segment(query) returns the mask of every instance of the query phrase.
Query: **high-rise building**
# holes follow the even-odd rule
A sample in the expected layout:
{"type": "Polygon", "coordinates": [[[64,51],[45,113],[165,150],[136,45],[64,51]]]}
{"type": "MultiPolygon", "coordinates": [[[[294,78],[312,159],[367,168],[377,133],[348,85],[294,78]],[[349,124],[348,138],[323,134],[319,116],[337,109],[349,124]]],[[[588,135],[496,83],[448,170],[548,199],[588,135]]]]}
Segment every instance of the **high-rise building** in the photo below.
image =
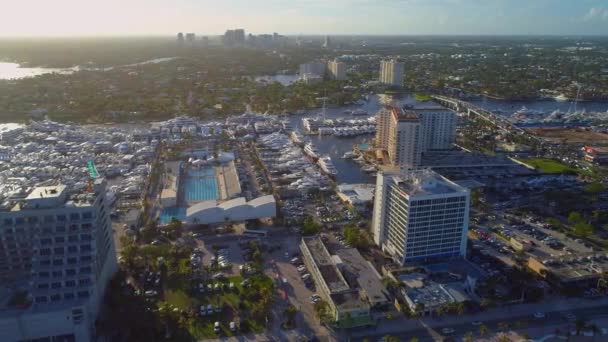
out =
{"type": "Polygon", "coordinates": [[[421,155],[430,150],[447,150],[452,148],[455,141],[457,117],[454,112],[441,107],[418,108],[404,111],[400,108],[395,106],[389,106],[377,112],[376,121],[376,137],[375,142],[379,157],[387,164],[406,169],[420,167],[421,155]]]}
{"type": "Polygon", "coordinates": [[[205,36],[201,37],[201,43],[203,47],[207,47],[209,44],[209,37],[205,36]]]}
{"type": "Polygon", "coordinates": [[[244,29],[235,29],[233,30],[227,30],[222,38],[223,43],[228,46],[241,45],[245,44],[245,33],[244,29]]]}
{"type": "Polygon", "coordinates": [[[331,41],[329,36],[325,36],[323,46],[325,48],[329,48],[331,44],[331,41]]]}
{"type": "Polygon", "coordinates": [[[431,170],[424,170],[412,170],[405,172],[380,172],[377,177],[372,224],[372,230],[374,242],[393,257],[396,262],[400,263],[432,261],[440,258],[465,257],[469,216],[469,190],[450,181],[431,170]]]}
{"type": "Polygon", "coordinates": [[[379,81],[384,84],[400,87],[403,86],[404,68],[404,64],[399,62],[395,60],[382,60],[380,63],[380,76],[379,81]]]}
{"type": "Polygon", "coordinates": [[[181,43],[184,42],[184,34],[181,32],[180,31],[177,35],[177,41],[181,43]]]}
{"type": "Polygon", "coordinates": [[[326,69],[326,65],[324,63],[316,62],[310,62],[312,63],[307,63],[299,65],[299,73],[301,78],[302,78],[307,74],[315,76],[323,77],[325,73],[326,69]]]}
{"type": "Polygon", "coordinates": [[[330,78],[334,80],[346,80],[346,64],[337,60],[333,60],[333,61],[328,62],[328,70],[330,78]]]}
{"type": "Polygon", "coordinates": [[[186,33],[185,37],[188,42],[194,42],[195,40],[195,33],[186,33]]]}
{"type": "Polygon", "coordinates": [[[430,150],[447,150],[452,148],[456,138],[456,133],[457,119],[456,114],[452,111],[442,107],[429,107],[427,108],[417,108],[413,109],[421,120],[422,130],[421,138],[422,150],[423,153],[430,150]]]}
{"type": "Polygon", "coordinates": [[[376,145],[383,155],[388,157],[388,163],[402,169],[412,169],[417,168],[420,164],[422,151],[421,144],[421,123],[416,113],[409,111],[404,111],[400,108],[395,106],[390,106],[381,110],[377,115],[377,122],[376,145]]]}
{"type": "Polygon", "coordinates": [[[89,190],[78,192],[63,185],[36,187],[26,197],[7,201],[0,206],[0,281],[3,285],[2,298],[11,298],[0,303],[0,341],[90,341],[107,284],[117,268],[109,209],[105,196],[106,182],[98,178],[89,190]]]}

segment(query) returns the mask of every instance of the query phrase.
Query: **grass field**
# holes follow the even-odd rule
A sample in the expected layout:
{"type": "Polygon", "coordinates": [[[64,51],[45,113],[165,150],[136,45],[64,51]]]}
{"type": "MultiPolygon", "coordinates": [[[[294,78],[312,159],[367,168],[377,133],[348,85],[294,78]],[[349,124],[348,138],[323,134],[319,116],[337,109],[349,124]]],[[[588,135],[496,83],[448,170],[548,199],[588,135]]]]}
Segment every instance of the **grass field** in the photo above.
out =
{"type": "Polygon", "coordinates": [[[432,99],[432,97],[428,95],[424,94],[415,94],[415,100],[421,102],[431,101],[432,99]]]}
{"type": "Polygon", "coordinates": [[[544,173],[553,174],[571,173],[576,173],[577,171],[576,169],[560,162],[555,160],[550,159],[538,158],[533,159],[521,159],[520,161],[529,165],[544,173]]]}

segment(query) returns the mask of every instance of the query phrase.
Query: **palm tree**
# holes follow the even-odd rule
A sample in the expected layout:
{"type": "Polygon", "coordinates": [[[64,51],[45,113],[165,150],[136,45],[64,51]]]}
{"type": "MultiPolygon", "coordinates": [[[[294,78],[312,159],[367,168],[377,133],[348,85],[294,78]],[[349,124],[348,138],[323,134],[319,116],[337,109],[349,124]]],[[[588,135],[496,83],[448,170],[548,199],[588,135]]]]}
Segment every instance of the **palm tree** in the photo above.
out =
{"type": "Polygon", "coordinates": [[[576,336],[580,335],[580,332],[586,328],[587,327],[587,323],[584,319],[580,318],[575,321],[576,336]]]}
{"type": "Polygon", "coordinates": [[[479,326],[479,333],[481,337],[482,335],[482,337],[486,335],[489,331],[488,327],[482,324],[482,325],[479,326]]]}
{"type": "Polygon", "coordinates": [[[463,341],[464,342],[472,342],[474,341],[473,336],[473,332],[471,331],[467,331],[464,336],[463,341]]]}
{"type": "Polygon", "coordinates": [[[391,335],[386,335],[383,337],[383,341],[386,342],[400,342],[400,339],[398,337],[391,335]]]}

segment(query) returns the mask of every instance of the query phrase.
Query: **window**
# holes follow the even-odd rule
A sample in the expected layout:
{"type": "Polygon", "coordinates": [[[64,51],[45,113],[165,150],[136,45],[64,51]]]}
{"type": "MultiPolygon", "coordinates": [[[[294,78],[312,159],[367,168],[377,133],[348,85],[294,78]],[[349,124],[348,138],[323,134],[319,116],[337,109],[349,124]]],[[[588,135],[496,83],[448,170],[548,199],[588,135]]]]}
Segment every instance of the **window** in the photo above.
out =
{"type": "Polygon", "coordinates": [[[62,236],[57,236],[59,237],[55,237],[55,243],[63,243],[65,242],[65,238],[62,236]]]}
{"type": "Polygon", "coordinates": [[[63,276],[63,272],[60,270],[56,270],[58,271],[53,271],[52,273],[53,277],[61,277],[63,276]]]}
{"type": "Polygon", "coordinates": [[[83,244],[85,245],[80,245],[80,250],[86,252],[90,252],[92,249],[91,245],[89,244],[83,244]]]}
{"type": "Polygon", "coordinates": [[[38,275],[39,277],[44,278],[49,277],[49,272],[39,272],[38,275]]]}
{"type": "Polygon", "coordinates": [[[78,298],[88,298],[89,296],[89,295],[88,291],[79,291],[78,294],[78,298]]]}
{"type": "Polygon", "coordinates": [[[54,260],[53,261],[53,265],[56,266],[62,266],[64,264],[63,259],[56,259],[54,260]]]}
{"type": "Polygon", "coordinates": [[[62,300],[61,299],[61,295],[57,294],[53,295],[50,297],[51,301],[55,301],[54,302],[62,300]]]}
{"type": "Polygon", "coordinates": [[[71,300],[75,298],[75,297],[74,293],[65,293],[64,295],[64,299],[67,300],[71,300]]]}
{"type": "Polygon", "coordinates": [[[72,276],[76,275],[76,270],[74,269],[68,269],[65,272],[67,277],[68,276],[72,276]]]}
{"type": "Polygon", "coordinates": [[[91,280],[88,278],[84,278],[79,280],[79,284],[80,286],[87,285],[91,283],[91,280]]]}
{"type": "Polygon", "coordinates": [[[76,285],[76,281],[74,280],[69,280],[65,282],[65,286],[68,287],[75,287],[76,285]]]}
{"type": "Polygon", "coordinates": [[[78,251],[78,247],[76,246],[68,246],[67,251],[68,249],[68,253],[77,253],[78,251]]]}
{"type": "Polygon", "coordinates": [[[84,212],[82,216],[83,218],[84,219],[91,219],[93,215],[92,216],[92,212],[85,212],[85,214],[84,212]]]}
{"type": "Polygon", "coordinates": [[[49,288],[49,284],[47,283],[42,283],[38,284],[37,288],[40,289],[47,289],[49,288]]]}
{"type": "Polygon", "coordinates": [[[71,213],[70,215],[70,219],[71,221],[75,221],[80,219],[80,215],[77,213],[71,213]]]}
{"type": "Polygon", "coordinates": [[[77,258],[73,257],[71,257],[67,259],[67,263],[71,265],[76,264],[77,262],[77,258]]]}
{"type": "Polygon", "coordinates": [[[51,284],[51,288],[54,289],[62,288],[61,287],[61,282],[55,282],[51,284]]]}
{"type": "Polygon", "coordinates": [[[46,296],[37,296],[35,299],[36,303],[46,303],[48,299],[46,296]]]}
{"type": "Polygon", "coordinates": [[[56,232],[60,233],[64,233],[66,230],[65,226],[57,226],[56,228],[56,232]]]}
{"type": "Polygon", "coordinates": [[[57,255],[62,255],[66,252],[65,251],[63,247],[58,247],[54,248],[54,254],[57,255]]]}
{"type": "Polygon", "coordinates": [[[45,256],[47,256],[51,254],[51,249],[49,248],[42,248],[44,249],[40,249],[40,255],[45,256]]]}
{"type": "Polygon", "coordinates": [[[68,236],[68,241],[71,242],[77,242],[78,240],[78,236],[76,235],[72,235],[68,236]]]}
{"type": "Polygon", "coordinates": [[[13,224],[13,220],[10,218],[5,218],[4,221],[4,225],[9,226],[13,224]]]}
{"type": "Polygon", "coordinates": [[[57,221],[64,222],[66,221],[66,215],[62,214],[61,215],[57,215],[57,221]]]}

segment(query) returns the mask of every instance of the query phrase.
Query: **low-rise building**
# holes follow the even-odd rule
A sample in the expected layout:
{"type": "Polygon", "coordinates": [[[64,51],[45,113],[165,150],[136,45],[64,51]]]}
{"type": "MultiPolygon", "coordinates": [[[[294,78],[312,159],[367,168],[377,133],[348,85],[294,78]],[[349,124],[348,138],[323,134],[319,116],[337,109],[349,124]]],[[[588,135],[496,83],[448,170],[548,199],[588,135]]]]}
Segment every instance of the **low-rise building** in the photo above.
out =
{"type": "Polygon", "coordinates": [[[583,146],[584,156],[585,160],[593,163],[602,164],[608,163],[608,148],[599,146],[583,146]]]}
{"type": "Polygon", "coordinates": [[[375,186],[372,184],[340,184],[337,188],[337,193],[340,199],[346,203],[354,207],[363,207],[366,205],[371,203],[373,199],[375,186]]]}
{"type": "MultiPolygon", "coordinates": [[[[337,327],[350,328],[374,324],[370,313],[371,305],[365,298],[371,295],[372,301],[381,300],[377,292],[369,289],[361,291],[358,286],[353,286],[347,281],[342,272],[351,273],[356,267],[359,262],[353,262],[352,253],[347,252],[342,254],[343,259],[337,263],[343,264],[343,271],[341,271],[324,244],[319,237],[303,237],[300,246],[303,260],[314,280],[321,296],[330,306],[334,323],[337,327]]],[[[366,281],[361,281],[367,286],[366,281]]]]}

